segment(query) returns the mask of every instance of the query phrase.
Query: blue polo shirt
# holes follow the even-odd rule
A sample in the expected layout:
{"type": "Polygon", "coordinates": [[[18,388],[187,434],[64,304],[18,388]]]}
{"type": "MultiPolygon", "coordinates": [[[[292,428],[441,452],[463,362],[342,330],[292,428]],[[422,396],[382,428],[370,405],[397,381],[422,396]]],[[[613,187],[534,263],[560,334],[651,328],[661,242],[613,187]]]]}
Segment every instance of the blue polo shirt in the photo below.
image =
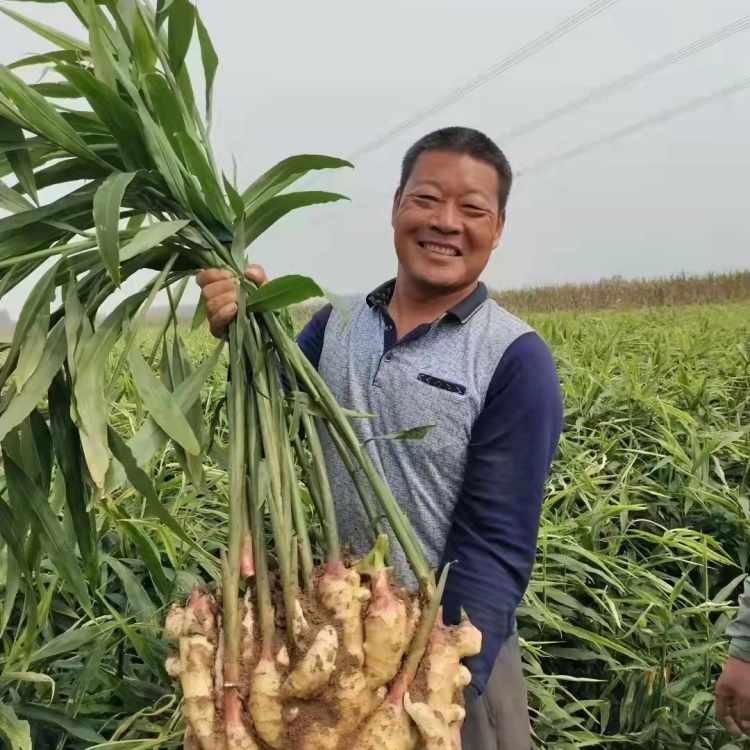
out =
{"type": "MultiPolygon", "coordinates": [[[[466,662],[472,673],[471,691],[483,693],[500,649],[515,628],[514,614],[524,595],[534,564],[544,488],[562,429],[563,410],[560,384],[553,356],[539,334],[489,298],[482,283],[468,297],[433,323],[421,325],[399,340],[387,309],[395,284],[391,280],[365,297],[351,299],[348,315],[327,306],[316,313],[298,336],[298,344],[343,407],[376,415],[375,419],[355,420],[352,425],[410,521],[430,564],[436,569],[453,562],[443,600],[445,621],[458,622],[462,608],[483,634],[482,653],[466,662]],[[425,424],[435,427],[420,441],[377,441],[368,439],[425,424]]],[[[342,540],[358,555],[367,553],[373,541],[368,521],[349,476],[334,447],[322,432],[342,540]]],[[[392,539],[395,572],[408,585],[416,584],[399,545],[392,539]]]]}

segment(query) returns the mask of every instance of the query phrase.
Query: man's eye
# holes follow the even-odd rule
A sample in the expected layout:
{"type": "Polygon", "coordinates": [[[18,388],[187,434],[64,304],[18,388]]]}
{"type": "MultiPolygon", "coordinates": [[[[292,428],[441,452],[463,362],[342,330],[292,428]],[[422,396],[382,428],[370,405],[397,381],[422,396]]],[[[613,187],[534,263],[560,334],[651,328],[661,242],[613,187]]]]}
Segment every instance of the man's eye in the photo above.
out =
{"type": "Polygon", "coordinates": [[[427,201],[428,202],[436,202],[438,199],[434,196],[425,194],[421,194],[416,196],[419,200],[427,201]]]}
{"type": "Polygon", "coordinates": [[[487,209],[472,204],[468,204],[463,207],[467,212],[473,215],[482,215],[487,213],[487,209]]]}

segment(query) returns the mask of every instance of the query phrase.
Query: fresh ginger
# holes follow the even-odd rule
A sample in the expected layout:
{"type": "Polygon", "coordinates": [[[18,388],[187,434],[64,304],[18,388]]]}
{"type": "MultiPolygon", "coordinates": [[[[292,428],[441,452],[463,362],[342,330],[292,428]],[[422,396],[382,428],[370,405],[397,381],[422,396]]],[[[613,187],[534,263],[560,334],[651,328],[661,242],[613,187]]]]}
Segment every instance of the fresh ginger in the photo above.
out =
{"type": "Polygon", "coordinates": [[[184,699],[183,704],[183,714],[191,727],[203,750],[219,750],[223,743],[215,734],[215,706],[214,673],[217,634],[215,618],[211,609],[209,596],[194,587],[188,606],[185,611],[182,624],[182,634],[179,640],[180,652],[180,677],[184,699]]]}
{"type": "Polygon", "coordinates": [[[403,697],[398,694],[392,694],[385,699],[365,723],[353,739],[351,750],[414,750],[419,739],[415,725],[405,711],[403,703],[403,697]]]}
{"type": "Polygon", "coordinates": [[[363,648],[364,634],[361,616],[362,603],[369,599],[370,594],[361,584],[359,573],[353,569],[347,569],[341,562],[328,566],[319,581],[318,593],[322,603],[340,624],[342,629],[342,645],[356,667],[361,668],[364,663],[364,652],[363,648]]]}
{"type": "Polygon", "coordinates": [[[270,654],[263,654],[253,674],[249,700],[249,709],[255,729],[259,737],[268,745],[275,750],[280,750],[283,746],[283,730],[281,688],[282,682],[277,663],[270,654]]]}
{"type": "Polygon", "coordinates": [[[427,690],[427,703],[432,709],[446,713],[450,710],[456,691],[466,686],[470,677],[467,668],[461,664],[461,659],[480,653],[482,637],[480,632],[464,616],[459,627],[451,628],[444,626],[441,616],[433,631],[427,654],[421,666],[426,676],[427,690]]]}
{"type": "Polygon", "coordinates": [[[304,738],[300,750],[337,750],[343,738],[355,731],[367,717],[371,715],[382,702],[388,691],[383,687],[374,692],[361,670],[347,669],[336,676],[328,692],[323,698],[338,718],[335,727],[312,727],[304,738]]]}
{"type": "Polygon", "coordinates": [[[337,682],[335,693],[335,703],[339,717],[339,730],[342,736],[357,728],[364,720],[373,713],[385,697],[387,691],[383,688],[374,691],[361,670],[348,670],[341,674],[337,682]]]}
{"type": "Polygon", "coordinates": [[[444,713],[420,702],[412,702],[409,692],[404,695],[404,708],[416,725],[423,743],[423,750],[461,750],[460,737],[460,725],[465,718],[465,710],[458,705],[454,704],[444,713]]]}
{"type": "Polygon", "coordinates": [[[333,673],[338,649],[338,634],[335,628],[329,625],[321,629],[307,652],[288,677],[283,685],[282,694],[286,697],[294,697],[302,699],[309,699],[321,693],[326,687],[333,673]]]}
{"type": "Polygon", "coordinates": [[[460,750],[460,728],[466,716],[457,699],[472,677],[461,660],[480,651],[482,635],[464,618],[458,627],[446,627],[438,609],[439,593],[422,612],[417,600],[392,588],[383,559],[372,553],[354,569],[338,563],[328,566],[317,580],[318,612],[303,610],[298,600],[285,638],[268,626],[247,590],[239,603],[240,663],[236,676],[226,679],[228,656],[221,622],[222,612],[209,594],[195,588],[186,607],[172,606],[165,624],[165,637],[178,642],[179,652],[167,658],[167,671],[182,683],[183,712],[187,722],[184,750],[365,750],[460,750]],[[419,675],[424,690],[416,698],[412,686],[419,675]]]}
{"type": "Polygon", "coordinates": [[[408,624],[406,602],[391,591],[385,571],[381,571],[371,582],[372,597],[364,623],[365,635],[364,645],[366,677],[371,686],[377,688],[390,682],[397,674],[410,639],[408,624]]]}

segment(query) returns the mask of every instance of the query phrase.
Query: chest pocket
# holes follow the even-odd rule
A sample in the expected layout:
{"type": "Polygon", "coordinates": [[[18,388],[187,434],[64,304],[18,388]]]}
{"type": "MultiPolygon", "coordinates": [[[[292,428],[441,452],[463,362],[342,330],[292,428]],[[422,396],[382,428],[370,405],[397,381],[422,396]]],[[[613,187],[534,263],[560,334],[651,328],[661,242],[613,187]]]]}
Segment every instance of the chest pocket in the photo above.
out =
{"type": "Polygon", "coordinates": [[[399,400],[405,412],[398,418],[404,429],[430,424],[435,425],[420,442],[420,446],[437,456],[442,456],[447,460],[462,458],[469,441],[474,422],[478,414],[478,400],[472,388],[455,377],[448,376],[436,370],[422,369],[410,372],[400,383],[405,392],[399,400]]]}

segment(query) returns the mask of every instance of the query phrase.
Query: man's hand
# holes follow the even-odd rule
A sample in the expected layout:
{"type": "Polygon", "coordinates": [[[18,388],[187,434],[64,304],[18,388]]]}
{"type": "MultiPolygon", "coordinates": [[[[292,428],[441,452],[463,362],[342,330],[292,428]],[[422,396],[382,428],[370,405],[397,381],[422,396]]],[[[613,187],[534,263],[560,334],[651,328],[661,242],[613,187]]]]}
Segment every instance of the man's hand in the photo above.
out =
{"type": "Polygon", "coordinates": [[[734,739],[738,739],[743,735],[750,735],[750,663],[734,658],[730,658],[725,666],[716,688],[716,715],[720,719],[734,739]]]}
{"type": "MultiPolygon", "coordinates": [[[[196,277],[196,281],[201,288],[201,295],[203,299],[211,332],[216,338],[221,338],[237,313],[237,290],[235,281],[229,271],[217,269],[210,269],[200,272],[196,277]]],[[[249,265],[245,272],[246,277],[251,281],[260,286],[268,281],[264,269],[258,265],[249,265]]]]}

